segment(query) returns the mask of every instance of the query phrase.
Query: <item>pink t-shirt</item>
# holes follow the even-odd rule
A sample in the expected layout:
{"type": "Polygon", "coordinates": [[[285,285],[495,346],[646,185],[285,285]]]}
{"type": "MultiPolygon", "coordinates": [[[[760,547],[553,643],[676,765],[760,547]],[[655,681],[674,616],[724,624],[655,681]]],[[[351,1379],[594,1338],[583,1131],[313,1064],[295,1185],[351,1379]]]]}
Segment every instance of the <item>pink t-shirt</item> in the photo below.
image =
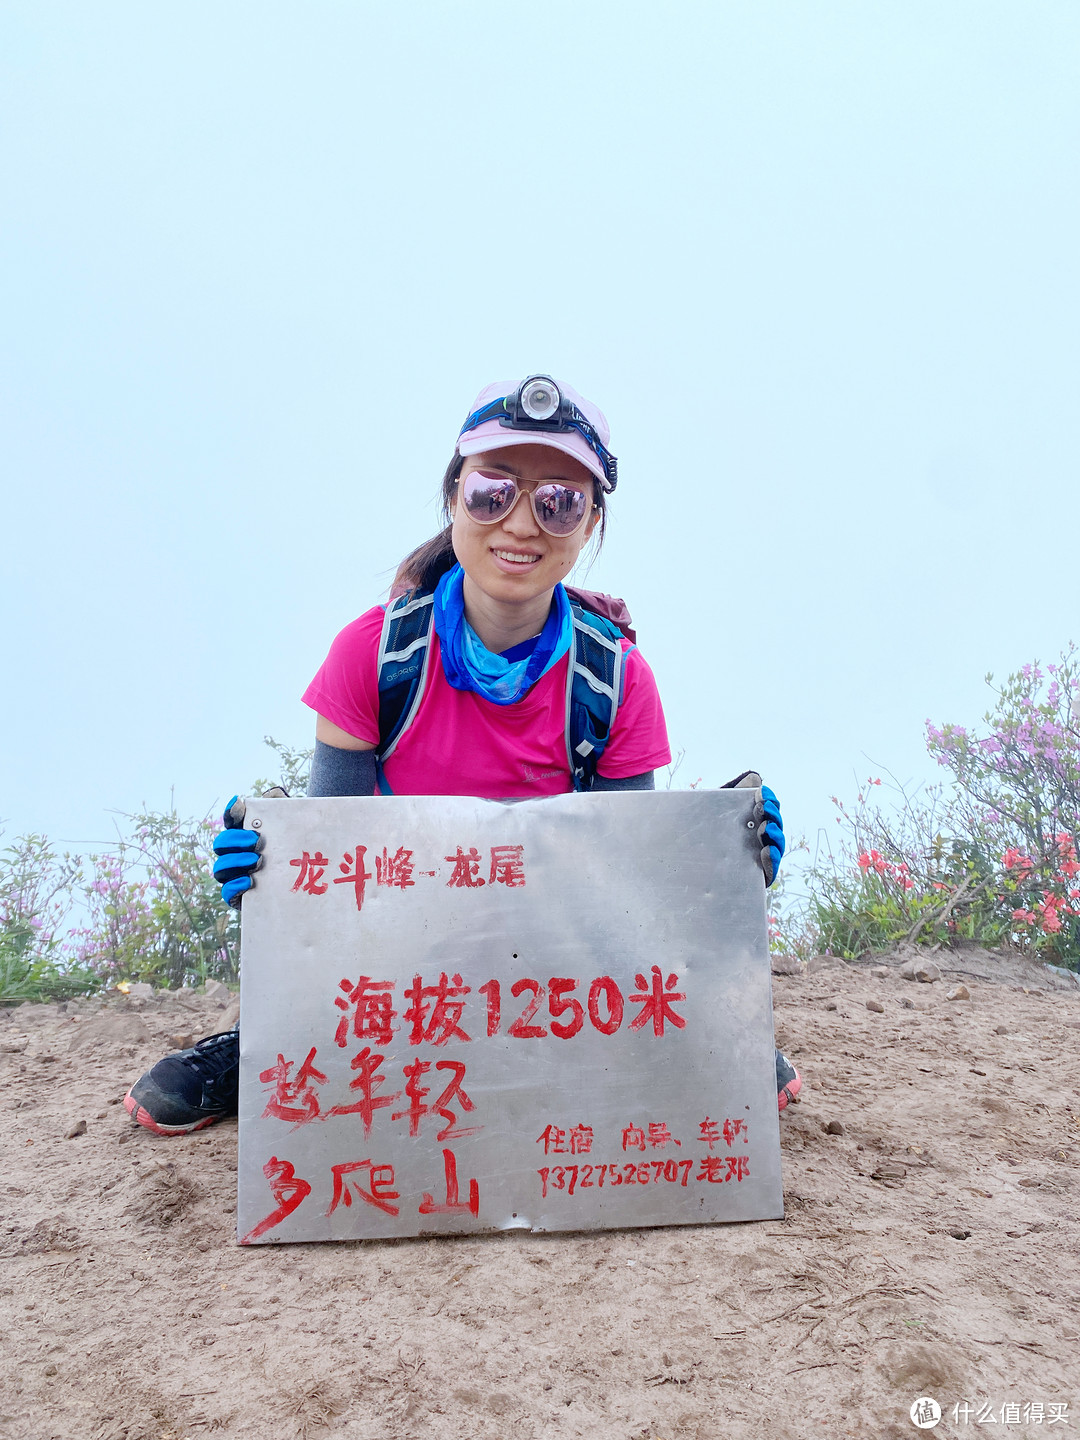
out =
{"type": "MultiPolygon", "coordinates": [[[[459,795],[504,799],[564,793],[572,789],[565,744],[565,696],[569,655],[562,658],[515,705],[498,706],[472,692],[455,690],[444,677],[437,634],[432,630],[427,685],[418,713],[384,766],[388,785],[397,794],[459,795]]],[[[326,659],[302,697],[305,704],[349,734],[371,744],[379,743],[377,655],[385,608],[377,605],[347,626],[336,636],[326,659]]],[[[638,651],[624,639],[624,693],[612,734],[598,768],[602,776],[621,780],[670,763],[665,720],[653,674],[638,651]]]]}

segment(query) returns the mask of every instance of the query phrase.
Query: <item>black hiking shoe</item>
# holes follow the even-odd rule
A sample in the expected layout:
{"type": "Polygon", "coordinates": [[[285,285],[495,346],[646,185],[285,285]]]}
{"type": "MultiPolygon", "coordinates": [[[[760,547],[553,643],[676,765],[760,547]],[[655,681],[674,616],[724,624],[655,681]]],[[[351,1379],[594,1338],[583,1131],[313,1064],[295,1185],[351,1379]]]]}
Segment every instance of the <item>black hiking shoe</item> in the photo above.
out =
{"type": "Polygon", "coordinates": [[[133,1085],[124,1100],[125,1108],[135,1121],[158,1134],[168,1136],[190,1133],[237,1113],[239,1066],[239,1031],[235,1030],[208,1036],[192,1047],[169,1055],[159,1061],[133,1085]]]}
{"type": "Polygon", "coordinates": [[[795,1101],[802,1086],[802,1079],[790,1061],[777,1049],[775,1053],[778,1100],[778,1109],[782,1111],[791,1103],[795,1101]]]}

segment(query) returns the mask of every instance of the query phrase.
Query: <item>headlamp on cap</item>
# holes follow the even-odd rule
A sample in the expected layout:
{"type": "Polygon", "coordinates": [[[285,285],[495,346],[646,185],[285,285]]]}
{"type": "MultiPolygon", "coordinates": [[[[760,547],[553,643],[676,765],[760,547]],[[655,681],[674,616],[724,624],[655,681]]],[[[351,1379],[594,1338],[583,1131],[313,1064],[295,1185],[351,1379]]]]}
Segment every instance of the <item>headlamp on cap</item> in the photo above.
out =
{"type": "Polygon", "coordinates": [[[547,375],[532,375],[525,379],[514,394],[498,399],[469,415],[458,438],[488,421],[497,419],[503,427],[527,431],[562,432],[577,431],[600,460],[606,478],[601,482],[606,492],[613,492],[617,484],[617,459],[605,447],[593,425],[572,401],[562,395],[556,383],[547,375]]]}
{"type": "Polygon", "coordinates": [[[535,376],[523,382],[515,398],[518,409],[535,424],[540,424],[558,417],[562,404],[561,394],[555,383],[545,376],[535,376]]]}

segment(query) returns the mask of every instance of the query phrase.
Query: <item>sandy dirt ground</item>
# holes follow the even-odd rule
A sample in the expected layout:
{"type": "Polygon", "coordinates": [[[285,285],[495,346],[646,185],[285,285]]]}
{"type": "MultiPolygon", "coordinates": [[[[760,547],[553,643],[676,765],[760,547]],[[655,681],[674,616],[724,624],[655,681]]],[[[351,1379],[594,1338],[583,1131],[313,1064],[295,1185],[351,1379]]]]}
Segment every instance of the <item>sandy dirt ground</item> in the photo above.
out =
{"type": "Polygon", "coordinates": [[[717,1440],[721,1437],[915,1436],[908,1409],[918,1396],[934,1396],[946,1411],[933,1435],[1080,1434],[1080,987],[1021,960],[969,950],[935,955],[944,977],[929,984],[901,978],[901,955],[858,966],[826,961],[774,979],[777,1037],[805,1075],[804,1097],[781,1121],[786,1217],[780,1222],[550,1236],[529,1235],[240,1249],[234,1239],[236,1124],[227,1122],[186,1140],[162,1140],[132,1125],[120,1102],[129,1081],[169,1047],[171,1037],[223,1029],[225,1006],[192,994],[23,1007],[0,1014],[3,1179],[0,1230],[0,1435],[17,1440],[179,1440],[213,1434],[269,1440],[498,1440],[582,1436],[597,1440],[717,1440]],[[945,998],[960,983],[971,998],[945,998]]]}

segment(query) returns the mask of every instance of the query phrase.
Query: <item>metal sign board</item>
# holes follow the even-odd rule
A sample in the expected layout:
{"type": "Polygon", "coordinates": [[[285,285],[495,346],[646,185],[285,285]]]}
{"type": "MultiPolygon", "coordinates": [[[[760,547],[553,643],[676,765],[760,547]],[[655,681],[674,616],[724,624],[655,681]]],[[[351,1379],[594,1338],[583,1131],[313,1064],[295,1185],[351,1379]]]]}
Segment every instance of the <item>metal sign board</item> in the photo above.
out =
{"type": "Polygon", "coordinates": [[[783,1213],[764,891],[752,818],[757,791],[576,794],[510,804],[451,796],[252,800],[247,820],[265,836],[264,865],[243,909],[238,1235],[243,1243],[373,1238],[516,1228],[549,1231],[779,1218],[783,1213]]]}

